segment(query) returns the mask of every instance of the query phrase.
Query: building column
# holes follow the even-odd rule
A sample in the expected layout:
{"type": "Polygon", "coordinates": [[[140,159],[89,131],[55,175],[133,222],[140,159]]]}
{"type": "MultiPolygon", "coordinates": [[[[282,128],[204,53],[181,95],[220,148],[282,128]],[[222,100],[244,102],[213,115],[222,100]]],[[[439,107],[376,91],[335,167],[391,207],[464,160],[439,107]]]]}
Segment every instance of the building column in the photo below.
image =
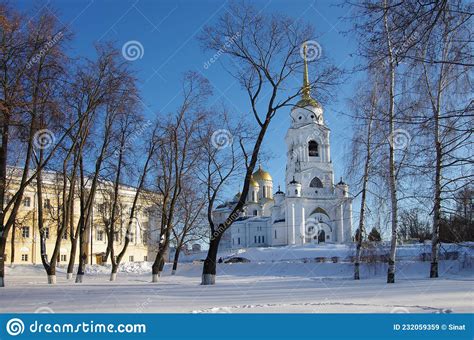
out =
{"type": "Polygon", "coordinates": [[[290,233],[291,231],[290,240],[290,244],[295,244],[295,205],[293,202],[291,205],[290,228],[290,233]]]}
{"type": "Polygon", "coordinates": [[[306,208],[302,207],[301,212],[302,217],[301,222],[301,228],[300,230],[302,243],[304,246],[305,242],[305,233],[306,235],[305,228],[305,209],[306,208]]]}
{"type": "Polygon", "coordinates": [[[339,207],[340,213],[339,226],[338,231],[337,242],[339,243],[343,243],[344,241],[344,206],[342,202],[339,207]]]}

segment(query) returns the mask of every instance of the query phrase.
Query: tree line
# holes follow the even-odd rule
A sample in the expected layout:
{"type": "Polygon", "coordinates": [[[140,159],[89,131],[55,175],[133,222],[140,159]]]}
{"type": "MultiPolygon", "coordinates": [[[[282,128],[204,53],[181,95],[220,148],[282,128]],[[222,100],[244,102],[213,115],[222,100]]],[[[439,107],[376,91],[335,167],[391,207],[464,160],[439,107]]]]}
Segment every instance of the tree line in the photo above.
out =
{"type": "MultiPolygon", "coordinates": [[[[380,227],[385,223],[389,228],[391,249],[388,264],[387,283],[395,282],[396,249],[398,240],[405,237],[431,238],[431,266],[429,276],[435,279],[439,274],[439,262],[440,232],[457,228],[454,223],[447,223],[449,216],[458,211],[456,201],[458,193],[468,190],[472,203],[472,145],[473,89],[472,82],[473,58],[472,3],[455,0],[430,1],[388,0],[366,0],[359,2],[346,1],[344,5],[352,11],[349,18],[353,24],[353,32],[358,40],[358,52],[363,61],[358,69],[365,75],[351,104],[353,121],[357,130],[352,141],[352,168],[354,179],[360,188],[361,202],[358,230],[363,237],[358,237],[356,263],[354,277],[359,280],[360,251],[366,232],[366,219],[380,227]],[[421,211],[425,217],[430,217],[430,223],[419,217],[421,211]]],[[[472,227],[472,219],[465,219],[463,223],[472,227]]]]}

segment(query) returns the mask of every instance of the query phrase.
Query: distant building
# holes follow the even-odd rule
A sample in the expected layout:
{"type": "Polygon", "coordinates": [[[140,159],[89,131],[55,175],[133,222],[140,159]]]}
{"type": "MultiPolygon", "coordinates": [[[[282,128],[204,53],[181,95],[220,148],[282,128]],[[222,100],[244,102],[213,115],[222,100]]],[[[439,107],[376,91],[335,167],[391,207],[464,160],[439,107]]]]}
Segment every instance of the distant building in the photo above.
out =
{"type": "MultiPolygon", "coordinates": [[[[33,181],[25,190],[14,228],[9,233],[5,258],[5,263],[11,263],[12,255],[12,236],[14,251],[14,264],[41,264],[39,227],[37,222],[38,216],[36,181],[33,181]]],[[[139,200],[137,214],[129,234],[130,242],[123,262],[153,261],[156,254],[156,246],[159,233],[159,211],[156,204],[159,197],[156,193],[143,192],[139,200]]],[[[108,205],[108,199],[114,183],[102,181],[96,193],[93,210],[92,222],[87,228],[86,237],[87,263],[98,264],[104,264],[107,245],[107,236],[104,225],[107,219],[108,205]]],[[[61,174],[53,172],[43,172],[43,193],[44,219],[47,252],[50,256],[55,245],[58,228],[58,211],[61,205],[61,174]]],[[[124,243],[129,215],[136,189],[129,186],[121,185],[119,214],[115,236],[115,252],[120,251],[124,243]]],[[[59,264],[68,264],[71,252],[71,230],[68,228],[61,241],[59,264]]],[[[19,182],[19,178],[13,169],[7,190],[11,199],[19,182]]],[[[80,205],[79,198],[76,198],[74,208],[74,228],[76,228],[79,218],[80,205]]],[[[79,250],[79,241],[78,244],[75,264],[78,264],[79,250]]]]}
{"type": "MultiPolygon", "coordinates": [[[[221,240],[221,248],[258,247],[267,246],[298,245],[312,243],[345,243],[351,241],[352,216],[352,198],[349,194],[349,187],[341,180],[334,186],[334,174],[330,151],[329,128],[325,125],[322,106],[311,97],[307,69],[306,60],[301,100],[290,110],[291,125],[287,132],[285,140],[287,145],[286,192],[279,190],[273,195],[273,181],[271,175],[261,167],[253,174],[244,210],[239,217],[224,234],[221,240]]],[[[223,223],[239,199],[241,194],[237,194],[234,199],[219,206],[213,213],[216,224],[223,223]]]]}

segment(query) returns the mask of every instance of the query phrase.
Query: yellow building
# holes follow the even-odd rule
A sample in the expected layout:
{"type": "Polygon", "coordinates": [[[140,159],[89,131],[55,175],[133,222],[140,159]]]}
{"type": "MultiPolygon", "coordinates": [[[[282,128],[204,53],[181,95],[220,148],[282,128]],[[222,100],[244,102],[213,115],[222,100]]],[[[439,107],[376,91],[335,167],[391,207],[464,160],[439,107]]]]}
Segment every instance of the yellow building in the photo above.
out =
{"type": "MultiPolygon", "coordinates": [[[[5,259],[5,264],[41,264],[40,237],[38,222],[38,196],[35,180],[25,190],[20,208],[17,217],[14,230],[10,230],[5,259]]],[[[153,261],[156,254],[157,242],[159,235],[159,195],[148,191],[142,191],[138,202],[137,209],[130,231],[128,235],[130,242],[122,262],[153,261]]],[[[111,205],[111,197],[113,189],[113,182],[101,182],[98,186],[94,202],[91,222],[86,231],[87,264],[104,264],[107,243],[107,235],[105,229],[111,205]]],[[[60,218],[62,199],[62,174],[54,172],[44,172],[42,189],[43,195],[43,215],[47,252],[50,257],[54,249],[60,218]]],[[[116,222],[114,241],[114,247],[116,256],[122,249],[127,232],[126,227],[136,191],[133,187],[121,185],[119,193],[119,205],[116,222]]],[[[59,260],[59,265],[65,265],[69,263],[72,244],[70,238],[71,232],[70,227],[62,237],[59,260]]],[[[11,175],[8,185],[8,193],[6,201],[14,195],[19,182],[19,170],[10,168],[11,175]]],[[[79,221],[80,203],[77,189],[74,207],[74,229],[79,221]]],[[[79,240],[78,243],[75,264],[78,264],[79,250],[79,240]]],[[[110,256],[106,261],[110,263],[110,256]]]]}

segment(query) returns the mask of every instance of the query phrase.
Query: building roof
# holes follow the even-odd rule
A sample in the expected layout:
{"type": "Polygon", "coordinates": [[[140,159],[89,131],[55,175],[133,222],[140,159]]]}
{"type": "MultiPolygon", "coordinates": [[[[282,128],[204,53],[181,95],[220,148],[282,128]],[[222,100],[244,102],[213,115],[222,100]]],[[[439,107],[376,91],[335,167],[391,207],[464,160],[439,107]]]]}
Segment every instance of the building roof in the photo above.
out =
{"type": "Polygon", "coordinates": [[[260,180],[268,181],[272,181],[272,177],[271,176],[267,171],[263,170],[262,166],[260,165],[259,164],[259,168],[252,176],[255,181],[262,181],[260,180]]]}

